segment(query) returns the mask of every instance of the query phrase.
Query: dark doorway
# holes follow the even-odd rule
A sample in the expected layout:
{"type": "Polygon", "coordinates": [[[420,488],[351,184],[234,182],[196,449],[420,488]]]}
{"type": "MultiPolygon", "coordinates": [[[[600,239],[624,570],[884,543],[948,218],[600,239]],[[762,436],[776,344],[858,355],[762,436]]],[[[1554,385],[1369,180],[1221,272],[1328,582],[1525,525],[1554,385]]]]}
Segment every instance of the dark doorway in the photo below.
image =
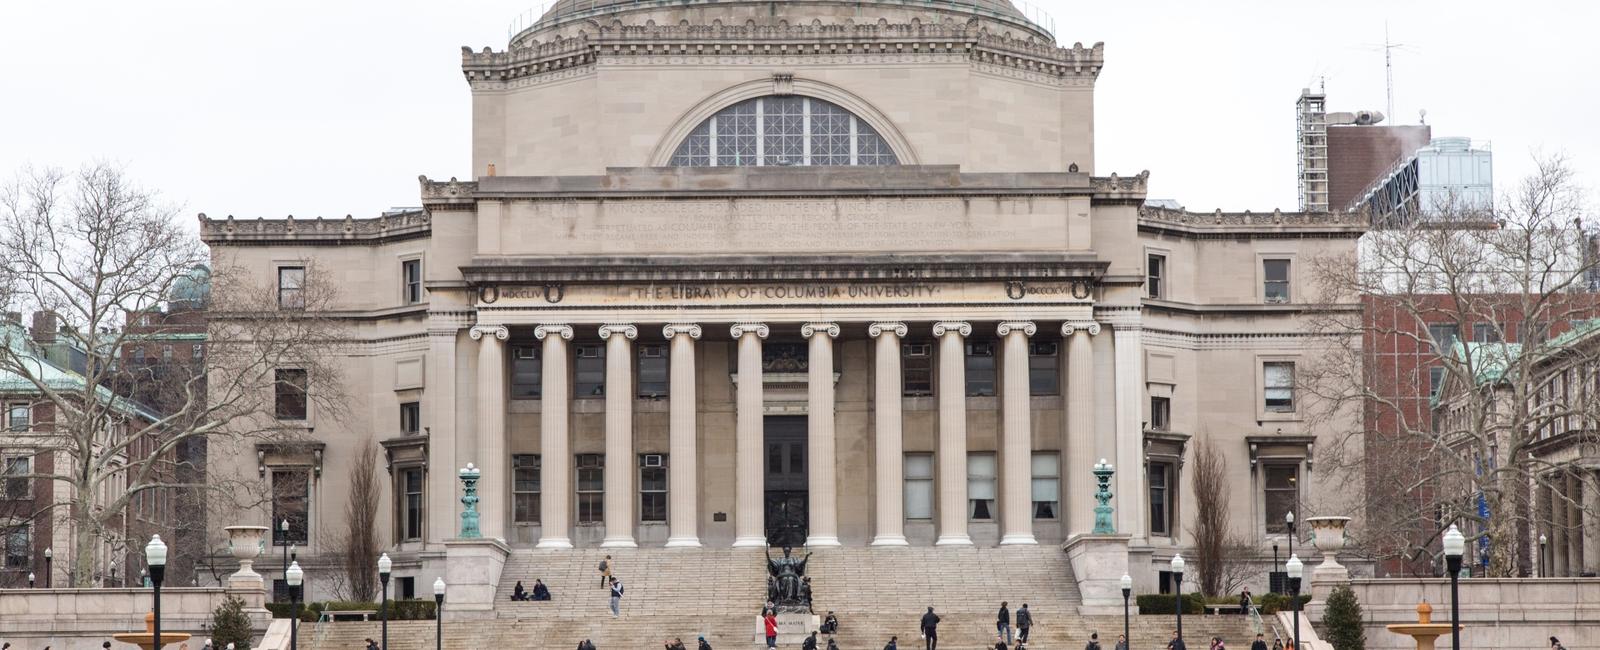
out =
{"type": "Polygon", "coordinates": [[[807,421],[804,416],[767,416],[764,421],[765,505],[765,523],[768,543],[772,546],[803,546],[808,534],[808,476],[807,421]]]}

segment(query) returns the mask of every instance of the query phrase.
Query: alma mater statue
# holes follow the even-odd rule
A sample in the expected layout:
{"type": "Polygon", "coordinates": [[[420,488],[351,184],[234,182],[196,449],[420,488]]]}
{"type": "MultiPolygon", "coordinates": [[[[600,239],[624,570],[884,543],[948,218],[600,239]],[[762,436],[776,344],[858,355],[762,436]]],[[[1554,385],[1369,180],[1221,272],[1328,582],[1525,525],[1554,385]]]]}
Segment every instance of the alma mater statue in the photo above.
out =
{"type": "Polygon", "coordinates": [[[775,559],[770,555],[770,549],[767,550],[768,582],[768,598],[778,605],[801,606],[805,605],[801,592],[801,587],[806,565],[811,553],[807,553],[804,558],[796,559],[792,557],[792,548],[784,546],[782,557],[775,559]]]}

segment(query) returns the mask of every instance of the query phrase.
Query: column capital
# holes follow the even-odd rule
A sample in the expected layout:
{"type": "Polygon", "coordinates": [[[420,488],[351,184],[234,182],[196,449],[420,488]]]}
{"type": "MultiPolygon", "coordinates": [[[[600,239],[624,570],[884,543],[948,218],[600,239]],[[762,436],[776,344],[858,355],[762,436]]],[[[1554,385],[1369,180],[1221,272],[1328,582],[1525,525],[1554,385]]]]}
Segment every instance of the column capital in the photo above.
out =
{"type": "Polygon", "coordinates": [[[692,339],[698,340],[702,335],[702,328],[700,325],[691,323],[676,323],[663,326],[663,336],[669,340],[680,334],[688,335],[692,339]]]}
{"type": "Polygon", "coordinates": [[[608,323],[601,326],[598,331],[600,338],[604,339],[608,339],[615,334],[620,334],[630,340],[637,338],[638,328],[631,324],[608,323]]]}
{"type": "Polygon", "coordinates": [[[876,338],[887,332],[903,338],[908,334],[908,327],[904,322],[892,321],[885,321],[883,322],[874,322],[869,325],[868,329],[869,337],[876,338]]]}
{"type": "Polygon", "coordinates": [[[762,323],[743,322],[733,324],[730,328],[731,335],[735,338],[740,338],[747,333],[753,333],[758,337],[764,339],[768,337],[770,333],[770,329],[766,324],[762,323]]]}
{"type": "Polygon", "coordinates": [[[997,327],[997,335],[1003,337],[1008,335],[1015,330],[1019,330],[1026,336],[1031,337],[1037,333],[1037,325],[1031,321],[1007,321],[999,323],[997,327]]]}
{"type": "Polygon", "coordinates": [[[1101,329],[1100,323],[1093,321],[1085,321],[1081,322],[1066,322],[1061,325],[1061,336],[1068,337],[1077,331],[1084,331],[1092,336],[1098,334],[1101,329]]]}
{"type": "Polygon", "coordinates": [[[961,337],[971,336],[972,328],[970,323],[962,321],[941,321],[934,324],[932,329],[934,336],[943,336],[948,332],[957,332],[961,337]]]}
{"type": "Polygon", "coordinates": [[[497,340],[504,341],[509,339],[509,332],[508,328],[502,325],[475,325],[469,331],[469,337],[473,340],[478,340],[482,339],[487,335],[491,335],[497,340]]]}
{"type": "Polygon", "coordinates": [[[574,337],[574,331],[571,325],[565,324],[541,324],[535,327],[534,334],[536,339],[543,340],[549,335],[558,335],[561,339],[570,340],[574,337]]]}
{"type": "Polygon", "coordinates": [[[840,327],[837,323],[831,322],[810,322],[802,324],[801,331],[803,337],[809,339],[819,333],[825,334],[830,338],[837,338],[841,332],[840,327]]]}

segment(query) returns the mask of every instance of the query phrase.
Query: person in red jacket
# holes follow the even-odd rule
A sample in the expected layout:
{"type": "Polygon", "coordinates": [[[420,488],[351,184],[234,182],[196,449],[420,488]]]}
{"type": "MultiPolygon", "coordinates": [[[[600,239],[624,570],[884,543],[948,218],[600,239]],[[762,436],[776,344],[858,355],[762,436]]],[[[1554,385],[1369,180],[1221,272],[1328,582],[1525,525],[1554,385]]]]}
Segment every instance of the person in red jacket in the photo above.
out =
{"type": "Polygon", "coordinates": [[[773,612],[769,609],[764,618],[764,628],[768,649],[775,649],[777,646],[776,642],[777,636],[777,618],[773,612]]]}

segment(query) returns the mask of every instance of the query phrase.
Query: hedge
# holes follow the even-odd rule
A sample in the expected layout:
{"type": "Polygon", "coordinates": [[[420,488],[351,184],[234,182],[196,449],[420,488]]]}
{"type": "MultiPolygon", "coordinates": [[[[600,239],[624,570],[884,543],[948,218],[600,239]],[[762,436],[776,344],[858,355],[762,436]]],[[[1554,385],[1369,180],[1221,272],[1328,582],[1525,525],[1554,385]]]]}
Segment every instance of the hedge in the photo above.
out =
{"type": "MultiPolygon", "coordinates": [[[[1286,595],[1274,593],[1266,593],[1256,599],[1256,603],[1263,615],[1274,614],[1282,610],[1289,610],[1293,608],[1291,599],[1286,595]]],[[[1303,594],[1298,597],[1302,611],[1311,599],[1311,594],[1303,594]]]]}
{"type": "MultiPolygon", "coordinates": [[[[436,604],[433,600],[416,599],[414,600],[389,600],[388,620],[434,620],[436,604]]],[[[307,622],[316,622],[323,612],[361,611],[365,610],[376,611],[380,609],[378,603],[354,601],[305,602],[301,606],[301,620],[307,622]]],[[[267,603],[266,607],[272,614],[274,618],[289,618],[292,608],[291,603],[267,603]]]]}
{"type": "MultiPolygon", "coordinates": [[[[1171,594],[1146,594],[1135,597],[1141,614],[1162,615],[1170,615],[1175,614],[1175,597],[1171,594]]],[[[1183,596],[1184,614],[1203,614],[1205,601],[1202,595],[1198,593],[1191,593],[1183,596]]]]}

